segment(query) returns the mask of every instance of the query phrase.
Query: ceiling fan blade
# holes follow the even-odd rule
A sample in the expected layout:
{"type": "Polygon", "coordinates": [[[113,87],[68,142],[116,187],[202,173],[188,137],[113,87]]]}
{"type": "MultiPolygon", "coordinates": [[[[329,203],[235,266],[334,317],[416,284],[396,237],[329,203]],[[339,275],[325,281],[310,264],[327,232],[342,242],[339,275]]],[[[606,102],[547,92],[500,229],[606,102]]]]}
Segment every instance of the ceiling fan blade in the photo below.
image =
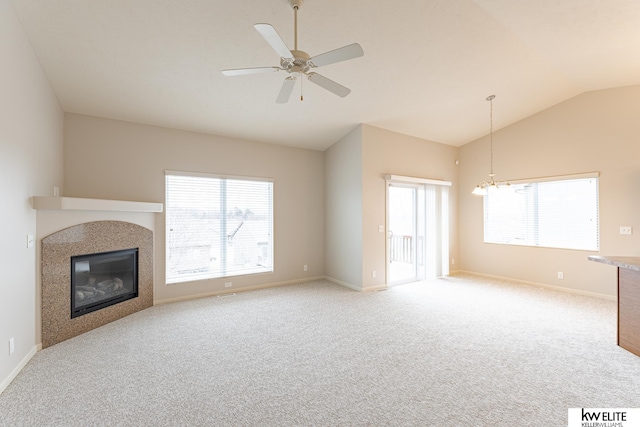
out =
{"type": "Polygon", "coordinates": [[[351,90],[317,73],[308,73],[308,77],[310,81],[327,90],[341,97],[346,97],[351,91],[351,90]]]}
{"type": "Polygon", "coordinates": [[[363,50],[358,43],[354,43],[313,57],[308,62],[314,67],[318,67],[352,59],[363,56],[364,54],[363,50]]]}
{"type": "Polygon", "coordinates": [[[280,71],[280,67],[259,67],[255,68],[251,68],[233,69],[222,70],[222,73],[226,76],[234,76],[254,74],[267,73],[275,72],[280,71]]]}
{"type": "Polygon", "coordinates": [[[290,97],[295,84],[295,77],[290,76],[285,79],[282,86],[278,96],[275,102],[282,104],[287,103],[290,97]]]}
{"type": "Polygon", "coordinates": [[[273,27],[269,24],[260,23],[253,25],[256,29],[281,58],[293,58],[293,55],[284,42],[273,27]]]}

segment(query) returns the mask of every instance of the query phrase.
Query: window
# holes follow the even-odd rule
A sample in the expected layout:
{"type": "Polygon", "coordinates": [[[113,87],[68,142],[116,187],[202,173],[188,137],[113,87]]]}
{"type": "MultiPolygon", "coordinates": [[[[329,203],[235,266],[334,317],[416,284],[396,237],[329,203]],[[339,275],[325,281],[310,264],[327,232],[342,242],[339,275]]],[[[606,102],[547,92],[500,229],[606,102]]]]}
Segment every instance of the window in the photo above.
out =
{"type": "Polygon", "coordinates": [[[166,282],[171,283],[267,272],[273,272],[273,181],[250,178],[235,178],[176,172],[166,172],[166,282]]]}
{"type": "Polygon", "coordinates": [[[510,186],[491,191],[484,198],[484,242],[491,243],[546,247],[595,251],[599,249],[598,179],[595,173],[576,176],[513,182],[510,186]]]}

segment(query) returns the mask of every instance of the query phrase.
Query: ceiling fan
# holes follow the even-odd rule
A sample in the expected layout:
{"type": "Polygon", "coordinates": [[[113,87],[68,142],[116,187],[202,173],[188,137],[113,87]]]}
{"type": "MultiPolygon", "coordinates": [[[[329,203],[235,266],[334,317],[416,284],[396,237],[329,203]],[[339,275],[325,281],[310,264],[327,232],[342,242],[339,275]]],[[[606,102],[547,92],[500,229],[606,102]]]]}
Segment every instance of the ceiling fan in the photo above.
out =
{"type": "Polygon", "coordinates": [[[255,28],[280,57],[280,67],[265,67],[234,69],[228,69],[221,72],[226,76],[235,76],[285,71],[290,75],[285,79],[276,100],[277,103],[284,103],[288,102],[294,87],[297,77],[305,77],[313,83],[341,97],[347,96],[351,90],[311,70],[315,68],[360,57],[365,55],[360,45],[355,43],[327,52],[312,57],[305,52],[298,49],[297,36],[297,12],[304,0],[288,0],[294,10],[294,49],[290,51],[272,25],[262,23],[254,24],[255,28]]]}

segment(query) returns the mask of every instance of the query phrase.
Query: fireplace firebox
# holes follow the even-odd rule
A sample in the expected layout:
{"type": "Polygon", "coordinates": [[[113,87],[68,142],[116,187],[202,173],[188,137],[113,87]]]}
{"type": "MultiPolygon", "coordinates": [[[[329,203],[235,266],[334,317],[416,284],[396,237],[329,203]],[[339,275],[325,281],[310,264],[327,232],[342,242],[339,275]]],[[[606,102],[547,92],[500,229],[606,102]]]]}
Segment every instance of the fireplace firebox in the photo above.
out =
{"type": "Polygon", "coordinates": [[[133,298],[138,297],[138,248],[129,249],[75,256],[71,256],[71,319],[75,318],[133,298]]]}

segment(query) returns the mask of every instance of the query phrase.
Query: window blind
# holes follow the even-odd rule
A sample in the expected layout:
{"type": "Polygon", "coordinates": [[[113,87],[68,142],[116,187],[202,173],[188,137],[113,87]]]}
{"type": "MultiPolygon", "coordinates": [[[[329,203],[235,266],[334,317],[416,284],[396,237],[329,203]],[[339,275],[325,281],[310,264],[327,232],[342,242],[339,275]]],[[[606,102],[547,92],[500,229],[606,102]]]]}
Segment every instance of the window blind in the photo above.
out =
{"type": "Polygon", "coordinates": [[[495,243],[595,251],[599,250],[598,178],[589,173],[586,177],[567,177],[547,178],[525,182],[520,181],[490,192],[484,196],[484,242],[495,243]]]}
{"type": "Polygon", "coordinates": [[[273,272],[273,181],[253,178],[236,178],[174,172],[166,172],[166,282],[171,283],[268,272],[273,272]]]}

